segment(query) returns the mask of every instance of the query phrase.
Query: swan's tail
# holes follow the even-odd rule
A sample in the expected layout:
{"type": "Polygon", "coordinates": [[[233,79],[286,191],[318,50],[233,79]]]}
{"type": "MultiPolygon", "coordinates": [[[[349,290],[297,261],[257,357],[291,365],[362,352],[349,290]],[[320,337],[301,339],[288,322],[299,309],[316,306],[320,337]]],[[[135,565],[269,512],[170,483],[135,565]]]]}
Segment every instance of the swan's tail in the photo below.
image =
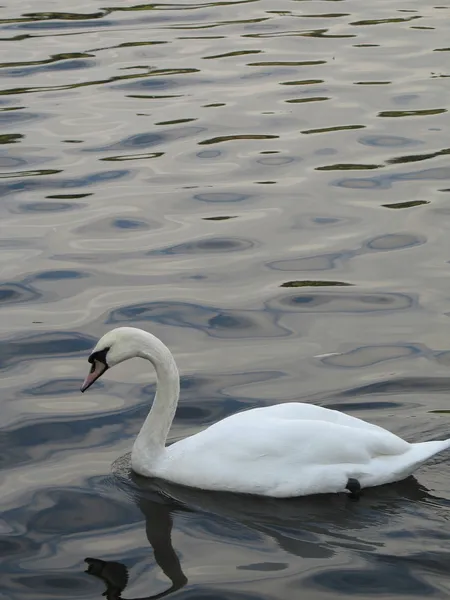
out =
{"type": "Polygon", "coordinates": [[[361,486],[366,487],[390,483],[404,479],[411,475],[425,462],[435,455],[445,450],[450,448],[450,439],[445,440],[415,443],[411,444],[409,450],[403,454],[392,457],[380,457],[375,461],[378,463],[372,473],[362,477],[361,486]]]}
{"type": "Polygon", "coordinates": [[[425,462],[435,455],[449,448],[450,448],[450,439],[445,440],[422,442],[411,444],[411,448],[403,457],[403,461],[398,461],[404,463],[399,465],[397,480],[405,478],[412,474],[415,471],[425,462]]]}

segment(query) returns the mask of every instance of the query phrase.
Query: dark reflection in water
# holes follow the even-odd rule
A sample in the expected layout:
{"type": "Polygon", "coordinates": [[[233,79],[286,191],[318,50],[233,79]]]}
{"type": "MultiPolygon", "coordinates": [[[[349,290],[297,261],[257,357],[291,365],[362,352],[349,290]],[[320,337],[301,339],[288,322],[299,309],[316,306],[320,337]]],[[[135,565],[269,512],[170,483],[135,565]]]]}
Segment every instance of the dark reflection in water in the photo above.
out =
{"type": "MultiPolygon", "coordinates": [[[[228,494],[197,491],[155,480],[148,480],[132,475],[132,489],[126,471],[127,458],[116,461],[115,471],[144,516],[146,536],[154,554],[157,565],[171,582],[171,586],[162,592],[148,593],[145,598],[160,598],[184,586],[189,581],[183,570],[183,562],[172,543],[172,526],[181,516],[190,523],[190,530],[200,538],[206,534],[215,540],[216,550],[223,543],[234,539],[237,544],[251,547],[263,538],[272,539],[283,553],[305,559],[326,560],[332,557],[340,547],[345,547],[360,556],[363,564],[369,552],[377,552],[375,559],[376,568],[362,566],[344,569],[324,569],[300,577],[295,573],[290,573],[290,586],[298,584],[300,589],[321,588],[348,593],[356,586],[362,593],[376,590],[379,594],[391,588],[395,593],[408,592],[422,594],[431,592],[432,587],[411,571],[411,565],[420,564],[420,553],[409,558],[380,552],[378,545],[365,538],[364,531],[383,527],[385,523],[409,511],[413,504],[424,505],[434,497],[413,478],[394,485],[368,490],[359,504],[352,503],[344,496],[323,496],[286,500],[275,500],[228,494]],[[375,577],[380,581],[374,585],[375,577]]],[[[125,563],[89,557],[85,559],[89,566],[87,572],[103,580],[106,587],[105,596],[111,599],[120,599],[129,581],[129,573],[125,563]]],[[[242,572],[267,573],[289,572],[288,562],[264,561],[238,567],[242,572]]],[[[446,573],[442,556],[432,562],[435,572],[446,573]]],[[[191,597],[187,589],[183,597],[191,597]]],[[[240,596],[232,594],[233,599],[240,596]]]]}

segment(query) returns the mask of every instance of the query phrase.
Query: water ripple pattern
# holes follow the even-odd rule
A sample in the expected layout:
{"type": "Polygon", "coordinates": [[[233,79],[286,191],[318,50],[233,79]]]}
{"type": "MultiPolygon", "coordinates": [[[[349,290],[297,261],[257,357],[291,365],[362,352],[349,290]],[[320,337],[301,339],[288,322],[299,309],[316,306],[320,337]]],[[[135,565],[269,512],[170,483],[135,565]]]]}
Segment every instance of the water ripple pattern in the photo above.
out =
{"type": "Polygon", "coordinates": [[[93,1],[6,0],[0,14],[0,346],[2,506],[0,540],[2,593],[10,600],[174,597],[201,600],[359,599],[449,597],[450,463],[446,455],[420,469],[417,479],[367,492],[359,504],[337,495],[286,502],[212,494],[136,479],[129,471],[129,451],[155,391],[155,378],[138,360],[110,372],[84,396],[79,393],[89,351],[99,336],[116,325],[132,325],[153,331],[172,348],[181,371],[181,398],[169,441],[176,441],[242,409],[295,400],[310,401],[373,421],[412,441],[449,437],[450,275],[449,3],[413,0],[365,2],[354,0],[183,0],[150,4],[119,0],[102,7],[93,1]]]}

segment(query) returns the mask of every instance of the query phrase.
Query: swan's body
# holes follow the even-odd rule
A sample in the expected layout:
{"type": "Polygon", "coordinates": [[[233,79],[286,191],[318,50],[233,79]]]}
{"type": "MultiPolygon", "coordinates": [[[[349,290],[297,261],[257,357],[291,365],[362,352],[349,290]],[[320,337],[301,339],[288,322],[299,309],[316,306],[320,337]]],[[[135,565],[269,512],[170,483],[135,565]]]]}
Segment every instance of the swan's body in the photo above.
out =
{"type": "Polygon", "coordinates": [[[380,427],[340,412],[305,403],[287,403],[249,410],[227,417],[199,433],[166,447],[165,443],[177,407],[179,391],[179,375],[173,356],[165,345],[157,338],[143,330],[123,327],[109,332],[99,341],[90,358],[92,369],[82,387],[83,392],[109,367],[136,356],[148,359],[155,366],[158,382],[157,393],[151,410],[133,446],[131,462],[133,470],[144,477],[155,477],[201,489],[255,494],[274,497],[287,497],[346,491],[349,480],[357,480],[362,487],[371,487],[405,479],[430,457],[450,447],[450,439],[412,444],[380,427]]]}

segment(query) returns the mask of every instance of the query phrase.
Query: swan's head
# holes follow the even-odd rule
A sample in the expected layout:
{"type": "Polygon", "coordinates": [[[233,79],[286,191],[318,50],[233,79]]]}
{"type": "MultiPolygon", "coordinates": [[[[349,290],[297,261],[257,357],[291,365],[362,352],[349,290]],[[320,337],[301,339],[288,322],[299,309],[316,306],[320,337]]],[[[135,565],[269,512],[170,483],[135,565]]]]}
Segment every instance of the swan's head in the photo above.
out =
{"type": "Polygon", "coordinates": [[[87,360],[91,365],[90,371],[81,387],[81,392],[85,391],[110,368],[126,360],[139,356],[143,341],[142,336],[146,334],[141,330],[129,327],[121,327],[112,330],[105,334],[98,342],[87,360]]]}

